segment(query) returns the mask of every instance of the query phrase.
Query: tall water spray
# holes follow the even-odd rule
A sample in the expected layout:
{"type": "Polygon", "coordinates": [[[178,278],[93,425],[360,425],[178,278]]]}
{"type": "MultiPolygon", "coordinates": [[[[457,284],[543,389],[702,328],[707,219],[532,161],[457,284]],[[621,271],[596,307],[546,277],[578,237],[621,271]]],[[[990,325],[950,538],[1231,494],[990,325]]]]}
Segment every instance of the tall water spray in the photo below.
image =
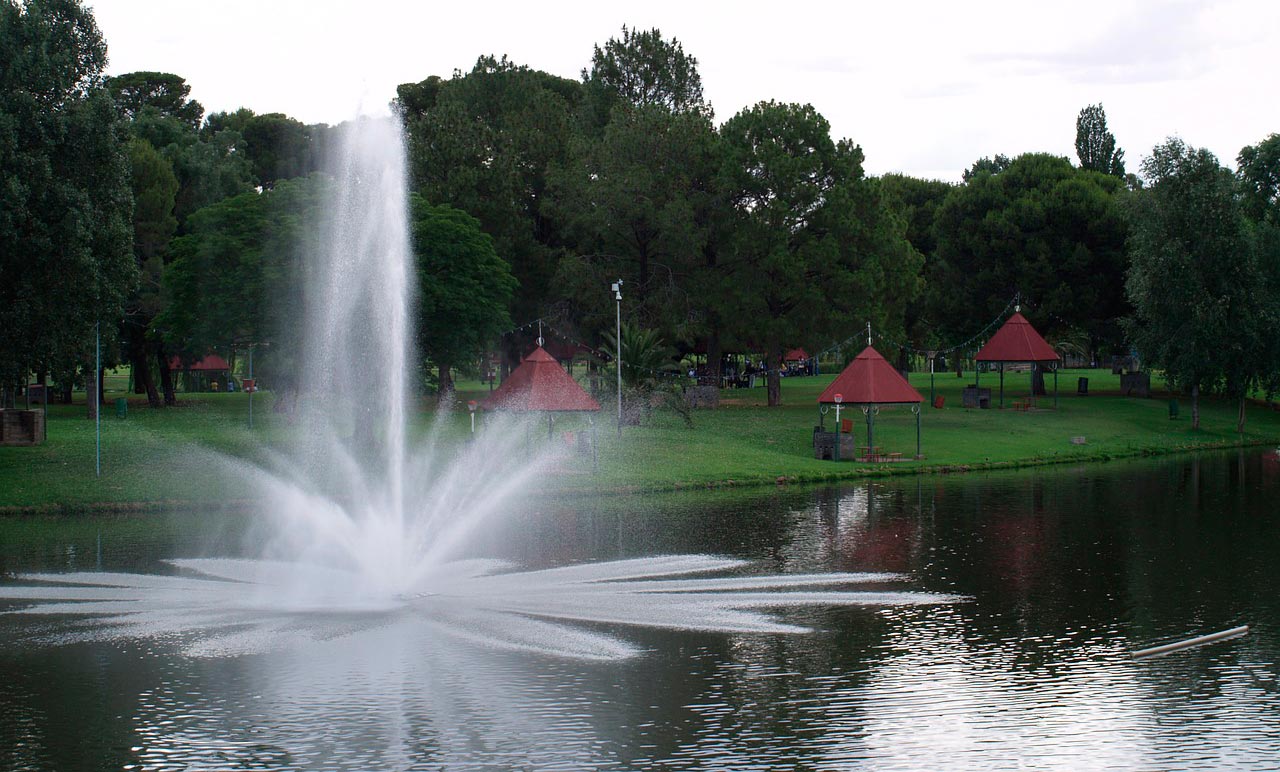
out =
{"type": "MultiPolygon", "coordinates": [[[[191,655],[230,655],[351,635],[396,625],[407,637],[429,636],[584,659],[613,659],[637,654],[639,649],[609,633],[578,627],[584,622],[741,633],[798,633],[806,629],[774,618],[764,610],[801,606],[930,604],[952,602],[951,596],[921,593],[848,591],[827,588],[903,579],[896,575],[854,573],[743,575],[745,562],[706,555],[659,556],[523,571],[502,561],[467,555],[469,537],[489,520],[509,512],[544,468],[547,453],[512,454],[510,437],[524,433],[509,421],[497,423],[463,446],[409,440],[412,260],[407,205],[404,143],[397,121],[364,119],[344,126],[331,166],[334,176],[328,214],[319,225],[320,247],[304,259],[305,304],[301,389],[292,449],[263,466],[227,459],[258,492],[263,516],[250,541],[249,557],[167,561],[185,573],[175,576],[91,573],[25,575],[21,586],[0,586],[0,599],[43,601],[18,612],[32,615],[74,613],[102,619],[102,635],[136,636],[176,633],[193,636],[184,649],[191,655]],[[708,572],[735,572],[733,576],[705,577],[708,572]]],[[[82,627],[56,640],[95,637],[99,631],[82,627]]]]}

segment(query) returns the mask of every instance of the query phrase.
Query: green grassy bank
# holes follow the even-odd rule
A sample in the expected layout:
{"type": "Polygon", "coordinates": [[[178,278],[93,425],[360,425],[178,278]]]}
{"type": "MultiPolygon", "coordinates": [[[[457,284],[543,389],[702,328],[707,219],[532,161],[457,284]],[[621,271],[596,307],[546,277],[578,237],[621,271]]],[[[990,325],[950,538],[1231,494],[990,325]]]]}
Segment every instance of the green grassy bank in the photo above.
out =
{"type": "MultiPolygon", "coordinates": [[[[833,376],[784,379],[782,407],[767,408],[763,388],[725,391],[720,409],[694,411],[692,429],[673,413],[654,411],[639,427],[626,427],[620,440],[607,409],[598,422],[600,471],[592,475],[590,457],[566,453],[547,483],[550,489],[571,492],[663,490],[830,480],[875,475],[1013,467],[1070,461],[1095,460],[1239,445],[1280,444],[1280,412],[1252,403],[1244,436],[1235,434],[1235,405],[1211,399],[1202,401],[1202,429],[1191,431],[1188,400],[1180,399],[1180,418],[1168,418],[1168,395],[1160,391],[1151,400],[1119,396],[1117,375],[1094,370],[1062,373],[1057,409],[1050,394],[1032,411],[960,409],[960,391],[973,375],[937,374],[933,391],[946,401],[942,410],[925,405],[922,412],[922,459],[879,464],[814,460],[810,442],[817,415],[816,397],[833,376]],[[1089,396],[1076,394],[1076,378],[1089,377],[1089,396]],[[1071,444],[1072,437],[1084,437],[1085,445],[1071,444]]],[[[239,500],[236,482],[216,457],[258,459],[285,440],[294,427],[270,409],[270,394],[255,397],[255,429],[248,429],[247,394],[186,395],[184,407],[151,411],[142,400],[131,397],[127,419],[105,410],[102,435],[102,476],[95,476],[95,433],[82,405],[50,407],[47,444],[28,448],[0,447],[0,512],[173,509],[239,500]]],[[[916,422],[907,407],[883,407],[875,423],[875,444],[908,460],[915,455],[916,422]]],[[[564,432],[584,430],[582,418],[558,422],[554,441],[543,430],[532,433],[535,441],[566,447],[564,432]]],[[[461,410],[446,420],[440,441],[447,445],[466,436],[468,416],[461,410]]],[[[1029,393],[1028,374],[1005,375],[1005,406],[1029,393]]],[[[853,418],[860,445],[865,442],[865,420],[857,409],[841,416],[853,418]]],[[[927,398],[931,393],[928,373],[912,375],[911,381],[927,398]]],[[[430,402],[417,413],[420,433],[433,421],[430,402]]],[[[527,434],[513,431],[512,452],[525,452],[527,434]]],[[[984,373],[982,380],[997,400],[997,375],[984,373]]]]}

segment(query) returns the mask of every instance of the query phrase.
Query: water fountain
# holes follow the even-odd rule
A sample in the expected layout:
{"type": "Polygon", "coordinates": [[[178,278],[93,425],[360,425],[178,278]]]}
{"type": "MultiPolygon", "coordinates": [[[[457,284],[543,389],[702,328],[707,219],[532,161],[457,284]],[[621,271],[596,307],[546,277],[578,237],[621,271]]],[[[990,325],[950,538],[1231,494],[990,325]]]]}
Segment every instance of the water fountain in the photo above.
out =
{"type": "Polygon", "coordinates": [[[394,120],[363,119],[349,124],[333,164],[336,181],[322,248],[308,259],[303,373],[311,398],[302,400],[294,449],[267,469],[233,461],[265,503],[264,517],[252,537],[261,548],[253,559],[174,560],[174,576],[91,573],[25,575],[21,586],[0,587],[0,599],[44,601],[18,611],[28,615],[73,613],[101,620],[104,625],[61,634],[63,640],[105,635],[191,634],[184,651],[201,656],[243,653],[379,626],[390,616],[415,615],[452,634],[492,645],[587,659],[617,659],[639,650],[611,634],[584,629],[572,623],[599,623],[743,633],[797,633],[805,628],[776,620],[761,610],[804,605],[948,603],[949,597],[925,593],[831,591],[817,589],[899,579],[887,574],[822,574],[751,576],[742,561],[699,555],[662,556],[522,572],[500,561],[461,557],[471,533],[504,510],[521,488],[544,470],[544,458],[513,458],[503,451],[501,429],[482,431],[476,441],[445,458],[434,441],[410,446],[407,417],[412,283],[403,138],[394,120]],[[687,578],[732,570],[735,576],[687,578]]]}

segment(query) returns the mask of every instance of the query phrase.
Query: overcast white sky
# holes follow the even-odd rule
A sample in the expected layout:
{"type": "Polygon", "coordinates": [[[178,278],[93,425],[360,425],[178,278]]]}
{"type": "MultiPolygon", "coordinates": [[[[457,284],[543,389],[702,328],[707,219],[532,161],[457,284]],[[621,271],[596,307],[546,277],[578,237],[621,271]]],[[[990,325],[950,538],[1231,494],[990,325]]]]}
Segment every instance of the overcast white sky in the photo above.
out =
{"type": "Polygon", "coordinates": [[[1131,172],[1153,146],[1172,134],[1209,149],[1231,167],[1240,148],[1280,131],[1280,67],[1275,56],[1280,35],[1280,2],[1273,0],[1209,2],[1114,0],[961,2],[712,2],[653,0],[620,5],[602,2],[449,2],[294,0],[89,0],[110,49],[110,75],[145,69],[173,72],[185,77],[208,112],[246,106],[257,112],[283,112],[306,122],[338,123],[360,112],[383,113],[398,84],[469,69],[480,54],[507,54],[517,63],[575,79],[589,62],[593,46],[619,34],[621,25],[659,29],[698,59],[706,97],[714,106],[718,123],[760,100],[811,103],[831,122],[833,134],[861,144],[869,173],[899,172],[954,181],[978,157],[1045,150],[1074,159],[1074,118],[1086,104],[1102,102],[1131,172]]]}

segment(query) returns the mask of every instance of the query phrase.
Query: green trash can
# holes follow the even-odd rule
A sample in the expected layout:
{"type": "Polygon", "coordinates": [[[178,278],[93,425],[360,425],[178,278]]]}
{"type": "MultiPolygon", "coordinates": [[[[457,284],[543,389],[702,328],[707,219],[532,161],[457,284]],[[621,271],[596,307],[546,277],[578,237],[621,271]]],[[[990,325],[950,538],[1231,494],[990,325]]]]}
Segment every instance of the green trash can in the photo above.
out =
{"type": "Polygon", "coordinates": [[[1168,404],[1168,409],[1169,419],[1172,420],[1179,418],[1179,404],[1177,400],[1170,400],[1168,404]]]}
{"type": "Polygon", "coordinates": [[[117,417],[122,419],[127,418],[127,399],[123,398],[117,398],[115,401],[115,412],[117,417]]]}

